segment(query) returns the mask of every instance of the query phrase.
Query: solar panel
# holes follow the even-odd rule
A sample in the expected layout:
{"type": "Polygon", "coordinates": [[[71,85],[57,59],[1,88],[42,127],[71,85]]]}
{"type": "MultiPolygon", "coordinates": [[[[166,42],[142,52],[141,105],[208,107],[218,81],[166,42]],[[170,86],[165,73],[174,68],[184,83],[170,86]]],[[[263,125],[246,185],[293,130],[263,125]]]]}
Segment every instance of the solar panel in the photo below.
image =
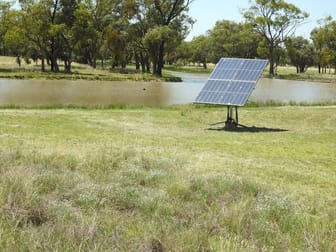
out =
{"type": "Polygon", "coordinates": [[[195,103],[217,104],[235,106],[243,106],[247,101],[268,62],[267,60],[247,59],[221,58],[220,60],[211,74],[207,82],[195,100],[195,103]]]}

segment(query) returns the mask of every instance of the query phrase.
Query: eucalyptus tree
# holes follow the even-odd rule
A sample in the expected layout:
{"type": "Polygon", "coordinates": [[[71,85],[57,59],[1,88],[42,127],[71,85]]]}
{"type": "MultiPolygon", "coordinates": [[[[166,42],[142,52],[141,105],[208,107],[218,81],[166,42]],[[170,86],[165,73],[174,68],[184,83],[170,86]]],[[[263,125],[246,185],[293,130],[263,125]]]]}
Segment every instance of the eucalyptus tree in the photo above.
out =
{"type": "Polygon", "coordinates": [[[50,49],[49,52],[49,58],[51,67],[51,71],[56,72],[60,71],[59,70],[58,62],[57,61],[58,57],[61,52],[61,48],[59,48],[58,41],[63,28],[60,24],[57,23],[57,16],[60,6],[60,0],[41,0],[42,4],[47,8],[47,12],[49,10],[49,25],[48,33],[50,49]]]}
{"type": "Polygon", "coordinates": [[[336,21],[333,20],[331,16],[319,21],[321,27],[313,29],[311,33],[311,37],[313,41],[316,52],[316,56],[315,61],[318,67],[318,73],[325,73],[328,66],[334,66],[336,71],[336,21]]]}
{"type": "Polygon", "coordinates": [[[22,11],[18,10],[11,10],[7,12],[5,21],[4,19],[1,27],[5,27],[5,31],[2,37],[4,46],[10,54],[15,56],[17,62],[21,67],[21,58],[26,56],[28,48],[29,42],[24,35],[24,27],[22,11]]]}
{"type": "Polygon", "coordinates": [[[130,34],[130,21],[135,14],[136,10],[136,3],[132,0],[113,0],[111,4],[113,12],[112,22],[106,27],[105,49],[107,49],[111,56],[112,62],[112,67],[121,65],[123,71],[126,66],[132,55],[132,51],[131,44],[132,37],[130,34]]]}
{"type": "Polygon", "coordinates": [[[247,22],[251,23],[256,31],[263,37],[268,48],[269,64],[270,65],[269,72],[272,75],[274,75],[275,60],[274,54],[274,50],[285,41],[294,34],[296,27],[304,21],[304,19],[308,17],[307,13],[302,11],[294,5],[283,0],[253,0],[250,8],[243,13],[244,17],[246,18],[247,22]]]}
{"type": "MultiPolygon", "coordinates": [[[[51,49],[53,45],[51,44],[52,38],[50,33],[51,25],[51,15],[50,8],[51,6],[49,1],[45,1],[21,0],[20,2],[23,18],[22,16],[24,26],[21,27],[24,28],[23,35],[29,42],[31,45],[31,50],[29,51],[27,56],[32,56],[29,54],[33,54],[35,59],[40,59],[42,64],[41,65],[41,70],[44,71],[45,69],[45,60],[50,62],[52,57],[51,49]]],[[[58,68],[53,64],[51,64],[51,70],[55,70],[58,68]]]]}
{"type": "Polygon", "coordinates": [[[139,16],[142,17],[142,22],[145,22],[149,30],[144,35],[144,40],[146,41],[147,49],[151,56],[153,68],[153,75],[162,76],[162,70],[164,63],[164,57],[167,44],[173,37],[170,36],[175,36],[175,42],[182,42],[182,38],[186,36],[187,27],[194,21],[187,15],[189,5],[195,0],[138,0],[137,2],[138,6],[141,6],[141,9],[144,14],[139,16]],[[155,39],[152,41],[149,39],[155,39]],[[171,35],[167,36],[167,34],[171,35]]]}
{"type": "Polygon", "coordinates": [[[175,48],[173,52],[169,53],[167,60],[170,64],[174,63],[178,65],[182,65],[185,66],[189,63],[193,61],[192,56],[193,58],[193,45],[192,41],[184,41],[176,47],[175,48]]]}
{"type": "Polygon", "coordinates": [[[261,39],[260,35],[255,32],[251,24],[245,23],[237,23],[233,21],[226,20],[216,21],[214,28],[208,31],[209,41],[209,45],[211,49],[211,53],[210,57],[212,62],[216,63],[221,57],[253,58],[257,57],[257,52],[258,44],[261,39]]]}
{"type": "Polygon", "coordinates": [[[76,19],[75,13],[81,1],[79,0],[59,0],[59,6],[54,7],[60,9],[56,13],[55,21],[52,28],[58,40],[57,45],[59,50],[60,48],[58,57],[64,61],[64,70],[67,72],[71,72],[71,64],[73,60],[73,51],[80,38],[75,32],[74,26],[76,19]]]}
{"type": "Polygon", "coordinates": [[[75,20],[71,29],[73,37],[76,38],[76,43],[73,48],[75,60],[81,63],[88,64],[94,68],[96,67],[96,63],[99,53],[99,46],[103,43],[100,43],[100,32],[96,28],[94,18],[90,8],[85,3],[80,3],[74,13],[75,20]]]}
{"type": "Polygon", "coordinates": [[[75,26],[76,34],[80,35],[80,40],[78,41],[78,45],[76,49],[78,54],[77,57],[80,62],[87,63],[96,68],[97,64],[97,60],[100,59],[102,67],[104,66],[104,61],[110,56],[108,52],[109,51],[105,43],[109,24],[110,25],[114,22],[115,16],[115,9],[116,3],[119,3],[121,1],[111,0],[83,0],[79,7],[75,13],[76,17],[75,26]]]}
{"type": "Polygon", "coordinates": [[[58,62],[57,61],[64,48],[60,48],[60,44],[59,42],[64,26],[58,22],[58,14],[60,10],[60,0],[20,0],[21,9],[24,13],[24,23],[27,24],[24,28],[25,28],[25,35],[30,41],[34,43],[35,47],[39,52],[38,54],[42,61],[42,70],[44,70],[44,60],[46,59],[50,65],[51,71],[58,72],[59,70],[58,62]]]}
{"type": "Polygon", "coordinates": [[[134,56],[136,63],[137,69],[139,69],[141,65],[141,70],[144,74],[145,72],[150,73],[150,48],[148,48],[148,41],[146,41],[145,37],[148,31],[155,26],[150,18],[151,6],[149,2],[148,4],[148,0],[135,0],[136,6],[135,12],[131,22],[129,31],[132,38],[134,56]]]}
{"type": "Polygon", "coordinates": [[[314,48],[312,44],[306,39],[301,36],[297,37],[294,37],[287,40],[285,44],[286,44],[287,53],[291,62],[291,64],[295,66],[297,70],[297,73],[303,73],[309,68],[307,67],[313,66],[314,62],[314,48]]]}
{"type": "Polygon", "coordinates": [[[222,21],[217,21],[215,25],[212,29],[208,31],[208,33],[210,44],[211,52],[212,50],[211,57],[211,61],[215,63],[218,62],[221,57],[233,57],[232,48],[227,48],[229,47],[236,46],[232,44],[234,43],[230,43],[231,38],[234,33],[236,33],[240,32],[240,28],[238,24],[236,22],[227,20],[220,20],[222,21]]]}
{"type": "Polygon", "coordinates": [[[21,9],[24,13],[23,18],[25,26],[24,27],[24,34],[33,45],[35,53],[42,61],[42,70],[44,70],[44,61],[47,60],[50,65],[51,71],[58,72],[59,70],[58,60],[61,59],[64,61],[65,71],[71,72],[71,66],[73,49],[77,41],[73,33],[72,28],[75,21],[74,13],[80,0],[20,0],[21,9]]]}
{"type": "Polygon", "coordinates": [[[144,40],[144,44],[148,51],[150,59],[152,60],[153,72],[155,74],[159,76],[163,75],[162,74],[163,59],[162,44],[166,43],[171,40],[174,36],[175,31],[170,28],[167,26],[156,26],[158,27],[151,28],[145,35],[144,40]]]}
{"type": "Polygon", "coordinates": [[[208,36],[202,35],[195,37],[188,43],[190,43],[191,57],[192,62],[202,64],[203,68],[206,69],[207,69],[207,64],[209,60],[210,50],[211,50],[209,44],[210,44],[210,40],[208,36]]]}
{"type": "Polygon", "coordinates": [[[6,54],[6,50],[3,42],[4,36],[7,31],[8,27],[9,29],[8,18],[8,14],[12,5],[10,2],[1,0],[3,1],[0,1],[0,43],[2,54],[6,54]]]}

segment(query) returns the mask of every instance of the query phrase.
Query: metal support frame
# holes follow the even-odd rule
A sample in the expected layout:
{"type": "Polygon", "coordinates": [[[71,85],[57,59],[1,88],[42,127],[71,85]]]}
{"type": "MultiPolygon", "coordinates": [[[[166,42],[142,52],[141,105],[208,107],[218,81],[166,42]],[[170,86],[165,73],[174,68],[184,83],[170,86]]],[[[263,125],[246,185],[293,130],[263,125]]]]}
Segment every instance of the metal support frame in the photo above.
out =
{"type": "Polygon", "coordinates": [[[225,128],[230,129],[237,128],[238,126],[238,106],[235,106],[235,118],[233,118],[233,106],[228,106],[227,113],[227,118],[225,122],[225,128]]]}

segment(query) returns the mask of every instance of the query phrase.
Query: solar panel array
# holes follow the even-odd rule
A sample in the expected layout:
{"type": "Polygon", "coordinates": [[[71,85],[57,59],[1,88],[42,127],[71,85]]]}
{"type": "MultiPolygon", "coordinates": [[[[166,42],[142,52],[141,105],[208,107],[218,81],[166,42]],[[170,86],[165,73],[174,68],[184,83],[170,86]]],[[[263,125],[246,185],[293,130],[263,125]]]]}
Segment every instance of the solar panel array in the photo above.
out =
{"type": "Polygon", "coordinates": [[[222,58],[220,60],[211,74],[207,82],[197,97],[194,103],[217,104],[224,105],[241,106],[245,105],[263,71],[269,61],[266,60],[248,59],[222,58]]]}

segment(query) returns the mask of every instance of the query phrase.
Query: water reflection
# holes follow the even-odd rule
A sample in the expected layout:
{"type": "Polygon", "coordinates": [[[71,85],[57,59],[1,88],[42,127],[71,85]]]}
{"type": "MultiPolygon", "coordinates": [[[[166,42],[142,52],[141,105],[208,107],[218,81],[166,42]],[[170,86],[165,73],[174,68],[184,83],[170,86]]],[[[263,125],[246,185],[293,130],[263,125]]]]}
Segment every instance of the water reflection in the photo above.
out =
{"type": "MultiPolygon", "coordinates": [[[[194,74],[188,74],[176,73],[183,79],[183,83],[170,83],[118,81],[108,82],[109,81],[59,80],[0,80],[0,105],[7,105],[11,104],[16,105],[30,106],[64,104],[89,105],[130,104],[159,105],[183,104],[192,103],[206,82],[208,75],[194,74]]],[[[250,98],[253,101],[264,101],[268,100],[305,102],[336,101],[336,84],[332,84],[265,79],[261,79],[258,83],[250,98]]]]}
{"type": "Polygon", "coordinates": [[[250,100],[255,101],[260,101],[273,100],[286,102],[290,101],[301,102],[315,102],[332,101],[336,101],[336,84],[328,83],[321,83],[302,81],[293,81],[270,79],[260,79],[255,89],[250,98],[250,100]]]}

